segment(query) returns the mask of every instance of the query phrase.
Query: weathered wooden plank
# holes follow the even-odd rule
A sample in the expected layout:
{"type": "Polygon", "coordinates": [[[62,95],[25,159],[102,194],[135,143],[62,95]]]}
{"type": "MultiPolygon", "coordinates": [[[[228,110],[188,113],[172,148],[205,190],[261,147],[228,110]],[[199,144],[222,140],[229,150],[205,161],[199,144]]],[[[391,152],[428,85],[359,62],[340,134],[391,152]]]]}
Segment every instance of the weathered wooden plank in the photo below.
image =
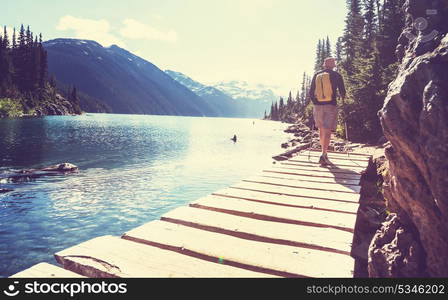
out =
{"type": "Polygon", "coordinates": [[[321,167],[318,163],[302,161],[292,161],[288,160],[280,163],[281,165],[298,166],[302,167],[304,166],[318,170],[324,171],[325,170],[335,173],[361,174],[366,170],[362,167],[344,166],[328,165],[324,167],[321,167]]]}
{"type": "Polygon", "coordinates": [[[206,230],[253,240],[295,246],[296,246],[350,255],[353,234],[345,231],[337,230],[330,228],[320,228],[298,225],[280,223],[241,217],[213,211],[191,207],[180,207],[162,216],[162,220],[206,230]]]}
{"type": "MultiPolygon", "coordinates": [[[[370,161],[354,161],[346,159],[343,159],[329,158],[330,162],[337,167],[343,168],[350,167],[362,168],[364,169],[368,166],[369,162],[370,161]]],[[[318,164],[319,162],[319,157],[317,156],[309,156],[309,157],[303,154],[299,154],[299,155],[295,157],[288,160],[288,162],[298,162],[313,163],[318,164]]]]}
{"type": "Polygon", "coordinates": [[[336,200],[342,201],[353,202],[358,203],[360,196],[359,194],[345,193],[333,191],[311,190],[311,189],[287,187],[280,186],[260,183],[245,182],[242,182],[232,185],[233,188],[239,188],[249,190],[259,191],[272,193],[277,194],[283,194],[287,195],[307,197],[323,199],[336,200]]]}
{"type": "Polygon", "coordinates": [[[288,207],[296,207],[320,210],[324,210],[342,212],[356,214],[359,207],[359,203],[328,200],[324,200],[316,198],[310,198],[277,194],[273,194],[261,192],[230,188],[227,188],[216,191],[211,195],[222,197],[233,198],[270,204],[280,205],[288,207]]]}
{"type": "Polygon", "coordinates": [[[361,178],[361,174],[353,173],[349,174],[351,173],[332,172],[328,169],[323,169],[325,168],[318,169],[314,167],[305,166],[277,165],[273,165],[272,168],[266,169],[264,170],[273,171],[290,172],[288,173],[303,175],[315,177],[325,177],[339,179],[346,179],[355,180],[359,183],[361,178]]]}
{"type": "Polygon", "coordinates": [[[354,259],[347,255],[305,248],[254,241],[208,231],[163,221],[153,221],[126,233],[123,238],[151,245],[168,248],[172,250],[193,255],[198,255],[223,262],[232,265],[259,270],[276,275],[291,277],[353,277],[354,259]]]}
{"type": "MultiPolygon", "coordinates": [[[[360,156],[335,153],[329,153],[327,154],[330,159],[336,159],[345,160],[356,161],[367,162],[370,160],[370,156],[360,156]]],[[[319,157],[321,156],[321,152],[312,151],[304,150],[296,154],[296,156],[303,156],[307,158],[310,156],[319,157]]]]}
{"type": "Polygon", "coordinates": [[[257,182],[264,183],[273,184],[292,187],[298,187],[314,189],[330,191],[335,191],[351,193],[359,193],[361,188],[360,186],[356,185],[344,185],[332,183],[318,182],[312,182],[295,178],[288,177],[288,178],[278,176],[268,175],[263,175],[261,176],[253,176],[245,179],[242,181],[249,182],[257,182]]]}
{"type": "Polygon", "coordinates": [[[39,263],[27,269],[15,274],[9,277],[14,278],[83,278],[84,276],[75,273],[70,271],[48,263],[39,263]]]}
{"type": "MultiPolygon", "coordinates": [[[[330,151],[329,149],[328,154],[330,156],[337,156],[344,157],[351,156],[355,156],[361,159],[364,158],[370,158],[371,156],[372,155],[368,154],[353,152],[348,152],[330,151]]],[[[313,149],[311,149],[311,152],[320,153],[321,153],[321,150],[313,149]]],[[[308,152],[308,150],[305,151],[308,152]]]]}
{"type": "MultiPolygon", "coordinates": [[[[347,164],[352,165],[353,163],[356,167],[359,164],[364,165],[367,167],[370,160],[368,159],[357,159],[357,157],[337,157],[331,156],[329,155],[328,157],[330,161],[335,163],[335,165],[339,163],[343,165],[347,164]]],[[[291,159],[302,158],[307,159],[305,160],[313,159],[317,160],[317,162],[321,155],[320,153],[315,153],[311,152],[309,155],[308,152],[301,152],[291,157],[291,159]]]]}
{"type": "Polygon", "coordinates": [[[297,173],[278,170],[267,169],[262,171],[263,176],[269,176],[275,178],[282,178],[296,180],[324,183],[340,184],[341,185],[351,186],[355,185],[359,186],[360,180],[355,180],[340,178],[331,177],[313,176],[316,173],[310,172],[313,175],[309,175],[297,173]]]}
{"type": "Polygon", "coordinates": [[[220,264],[181,254],[175,252],[137,243],[117,237],[109,236],[104,236],[90,240],[78,245],[59,252],[55,254],[57,261],[63,265],[66,269],[75,271],[89,277],[113,278],[116,277],[267,277],[267,274],[255,272],[220,264]]]}
{"type": "Polygon", "coordinates": [[[288,207],[263,203],[238,199],[232,198],[225,199],[214,196],[208,196],[192,202],[191,206],[204,208],[255,219],[266,220],[276,222],[303,225],[327,228],[332,228],[352,232],[354,231],[356,219],[356,215],[330,211],[322,211],[296,207],[288,207]]]}
{"type": "Polygon", "coordinates": [[[162,220],[211,231],[257,241],[302,247],[350,255],[353,237],[352,233],[331,228],[317,227],[302,225],[267,221],[237,216],[206,209],[202,209],[194,204],[189,207],[180,207],[162,216],[162,220]]]}
{"type": "Polygon", "coordinates": [[[276,166],[286,168],[296,168],[300,170],[312,171],[318,174],[322,173],[327,174],[332,174],[346,178],[351,178],[355,179],[359,177],[361,179],[361,172],[365,170],[359,170],[332,168],[328,168],[320,167],[319,165],[310,163],[294,163],[285,161],[287,162],[282,162],[276,166]]]}

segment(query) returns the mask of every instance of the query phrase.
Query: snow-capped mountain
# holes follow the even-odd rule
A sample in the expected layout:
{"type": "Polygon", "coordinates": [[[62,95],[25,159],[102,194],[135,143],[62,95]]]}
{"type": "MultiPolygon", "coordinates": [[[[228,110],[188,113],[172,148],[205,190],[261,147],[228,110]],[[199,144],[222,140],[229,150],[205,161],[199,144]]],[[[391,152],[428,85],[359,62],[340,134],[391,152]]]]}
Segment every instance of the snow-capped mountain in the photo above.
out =
{"type": "Polygon", "coordinates": [[[225,94],[221,91],[211,86],[208,86],[196,81],[182,73],[170,70],[165,70],[165,73],[172,77],[174,79],[178,82],[190,89],[192,91],[201,96],[217,96],[228,97],[228,100],[230,100],[234,101],[235,100],[225,94]]]}
{"type": "Polygon", "coordinates": [[[196,81],[182,73],[170,70],[165,70],[165,73],[184,86],[195,93],[216,109],[220,114],[221,116],[234,117],[242,117],[247,116],[240,105],[232,98],[226,94],[215,88],[210,86],[207,86],[197,81],[196,81]]]}
{"type": "Polygon", "coordinates": [[[226,81],[217,83],[211,85],[221,91],[227,94],[233,98],[237,100],[253,100],[271,104],[272,102],[277,101],[279,97],[274,91],[277,88],[272,87],[262,84],[250,84],[245,81],[226,81]]]}
{"type": "Polygon", "coordinates": [[[184,74],[176,71],[166,70],[165,72],[177,81],[210,103],[213,107],[217,107],[222,114],[230,116],[241,117],[263,117],[264,111],[269,109],[272,102],[277,99],[274,93],[267,87],[263,85],[259,85],[251,86],[245,82],[239,81],[221,82],[214,86],[206,85],[196,81],[184,74]]]}

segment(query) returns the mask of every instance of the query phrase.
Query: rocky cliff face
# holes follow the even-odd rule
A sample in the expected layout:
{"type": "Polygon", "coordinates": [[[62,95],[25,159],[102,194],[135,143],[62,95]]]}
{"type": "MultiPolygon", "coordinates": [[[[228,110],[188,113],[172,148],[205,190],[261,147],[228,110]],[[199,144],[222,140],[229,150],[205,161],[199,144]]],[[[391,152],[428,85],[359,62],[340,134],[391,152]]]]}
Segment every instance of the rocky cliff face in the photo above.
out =
{"type": "Polygon", "coordinates": [[[386,222],[371,243],[369,272],[371,276],[425,276],[444,277],[448,276],[448,58],[448,1],[444,0],[423,1],[419,0],[407,0],[404,6],[407,16],[407,25],[400,38],[397,50],[401,63],[398,76],[391,84],[383,107],[379,114],[384,133],[391,145],[385,152],[390,165],[389,179],[384,189],[389,209],[399,217],[392,222],[386,222]],[[415,265],[424,266],[406,274],[397,270],[388,273],[379,271],[375,261],[381,260],[384,264],[389,264],[389,270],[393,269],[397,255],[407,255],[410,250],[410,245],[415,249],[421,245],[423,252],[414,255],[412,259],[420,261],[415,265]],[[397,247],[397,242],[404,231],[413,237],[407,236],[404,250],[397,247]],[[386,251],[390,248],[398,249],[397,251],[386,251]]]}
{"type": "Polygon", "coordinates": [[[73,103],[69,101],[60,95],[56,93],[56,98],[51,102],[47,101],[40,104],[35,110],[37,116],[56,115],[72,115],[81,114],[81,109],[80,111],[79,105],[73,103]]]}

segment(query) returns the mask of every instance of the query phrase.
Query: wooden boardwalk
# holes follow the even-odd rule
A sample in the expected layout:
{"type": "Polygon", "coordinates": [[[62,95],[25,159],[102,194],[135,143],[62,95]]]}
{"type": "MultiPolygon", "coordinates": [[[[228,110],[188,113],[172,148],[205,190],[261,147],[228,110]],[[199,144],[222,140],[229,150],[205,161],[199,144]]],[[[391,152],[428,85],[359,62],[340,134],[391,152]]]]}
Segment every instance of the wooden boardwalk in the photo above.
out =
{"type": "Polygon", "coordinates": [[[121,237],[107,236],[98,237],[54,254],[56,259],[64,269],[48,264],[39,264],[12,277],[75,277],[79,276],[94,277],[353,277],[354,260],[350,255],[360,195],[360,179],[370,160],[370,156],[361,154],[328,153],[333,165],[323,168],[318,165],[319,152],[305,151],[290,159],[278,163],[256,175],[184,206],[173,210],[162,216],[160,220],[153,221],[125,233],[121,237]]]}

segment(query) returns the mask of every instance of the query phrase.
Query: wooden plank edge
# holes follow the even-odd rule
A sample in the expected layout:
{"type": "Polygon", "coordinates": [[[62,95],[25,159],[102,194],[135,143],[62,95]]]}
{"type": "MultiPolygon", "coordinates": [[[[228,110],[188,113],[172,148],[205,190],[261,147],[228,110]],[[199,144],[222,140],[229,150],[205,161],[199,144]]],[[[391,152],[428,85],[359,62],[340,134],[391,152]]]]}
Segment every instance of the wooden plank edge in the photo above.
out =
{"type": "Polygon", "coordinates": [[[348,170],[345,172],[339,172],[337,168],[335,172],[330,169],[319,168],[314,166],[307,165],[289,164],[279,163],[279,164],[271,166],[275,169],[285,169],[298,171],[315,172],[316,176],[320,177],[328,177],[350,179],[356,179],[361,178],[363,174],[354,171],[348,170]],[[325,176],[325,174],[329,174],[328,175],[325,176]],[[330,174],[334,176],[329,176],[330,174]]]}
{"type": "Polygon", "coordinates": [[[259,192],[264,193],[278,195],[284,195],[294,197],[301,197],[306,198],[323,200],[328,201],[334,201],[348,203],[354,203],[356,204],[360,202],[358,201],[353,201],[336,199],[319,197],[314,197],[305,195],[295,194],[283,193],[267,191],[255,189],[246,188],[230,186],[229,188],[236,189],[244,190],[249,191],[259,192]]]}
{"type": "MultiPolygon", "coordinates": [[[[353,164],[342,163],[338,162],[334,162],[334,160],[338,160],[335,158],[330,158],[331,165],[330,163],[329,166],[343,167],[358,168],[367,168],[368,164],[364,166],[365,165],[358,164],[357,162],[353,162],[353,164]]],[[[287,162],[302,163],[306,163],[319,164],[319,162],[318,161],[308,160],[306,158],[302,157],[297,157],[303,159],[296,159],[292,158],[287,160],[287,162]]]]}
{"type": "Polygon", "coordinates": [[[308,189],[313,190],[325,191],[329,191],[337,193],[357,194],[359,194],[358,192],[354,191],[345,191],[320,188],[310,187],[301,186],[293,185],[289,185],[285,184],[275,183],[264,181],[259,181],[247,179],[244,179],[243,182],[255,183],[271,185],[276,186],[292,188],[308,189]]]}
{"type": "MultiPolygon", "coordinates": [[[[258,175],[262,177],[263,177],[287,180],[301,182],[309,182],[322,184],[326,184],[341,185],[346,187],[355,186],[360,186],[357,183],[339,182],[324,181],[312,180],[315,178],[333,178],[331,177],[313,176],[311,175],[307,176],[304,174],[301,176],[305,176],[309,178],[294,178],[282,176],[282,175],[299,176],[300,176],[300,174],[284,172],[269,171],[263,170],[261,175],[258,175]],[[265,174],[265,173],[269,173],[270,174],[265,174]]],[[[356,181],[356,180],[345,179],[339,178],[339,180],[356,181]]]]}
{"type": "MultiPolygon", "coordinates": [[[[325,185],[329,184],[329,189],[320,188],[323,189],[321,190],[340,191],[344,191],[341,189],[334,189],[334,186],[338,185],[343,187],[346,189],[350,189],[354,193],[360,193],[361,189],[360,185],[343,183],[334,182],[316,181],[308,179],[301,179],[303,178],[297,179],[293,178],[285,177],[285,174],[263,174],[256,177],[261,177],[269,179],[282,180],[296,184],[303,183],[307,184],[308,183],[325,185]]],[[[294,185],[297,186],[299,185],[294,185]]]]}
{"type": "MultiPolygon", "coordinates": [[[[322,170],[316,169],[315,171],[331,172],[345,174],[360,175],[364,172],[366,168],[360,167],[355,167],[347,166],[347,168],[340,168],[335,165],[329,165],[320,168],[324,168],[327,170],[322,170]]],[[[281,162],[280,165],[285,165],[307,167],[311,168],[320,167],[319,163],[307,162],[290,162],[289,160],[285,162],[281,162]]]]}
{"type": "MultiPolygon", "coordinates": [[[[299,173],[304,171],[311,172],[315,172],[311,170],[298,169],[294,168],[275,167],[280,170],[294,170],[297,172],[277,171],[264,169],[263,172],[267,172],[274,173],[292,175],[305,176],[321,178],[331,178],[345,180],[357,181],[359,183],[350,185],[360,185],[360,181],[361,175],[359,175],[359,179],[355,179],[349,178],[343,176],[337,176],[336,174],[332,174],[336,176],[324,176],[324,174],[320,175],[318,173],[311,175],[312,174],[301,173],[299,173]]],[[[327,173],[328,175],[328,172],[324,172],[327,173]]]]}
{"type": "Polygon", "coordinates": [[[178,247],[147,240],[138,238],[136,237],[130,236],[125,233],[121,238],[129,241],[147,245],[160,248],[166,250],[173,251],[181,255],[185,255],[212,262],[226,265],[252,271],[281,277],[302,278],[309,278],[309,276],[282,271],[247,264],[236,261],[229,260],[225,260],[221,258],[212,256],[181,247],[178,247]]]}
{"type": "MultiPolygon", "coordinates": [[[[313,206],[297,205],[269,201],[256,199],[251,198],[228,195],[216,193],[212,193],[211,195],[225,198],[229,198],[243,200],[261,203],[266,204],[276,205],[290,207],[309,209],[325,211],[341,213],[356,215],[357,215],[357,212],[339,210],[326,208],[321,208],[313,206]]],[[[286,195],[283,196],[291,197],[292,196],[286,195]]],[[[327,202],[329,200],[323,199],[327,202]]],[[[358,204],[356,203],[352,203],[356,205],[358,204]]]]}
{"type": "MultiPolygon", "coordinates": [[[[276,244],[292,246],[310,249],[335,253],[346,255],[350,256],[350,252],[328,247],[320,246],[315,244],[305,243],[294,241],[276,238],[267,237],[251,233],[239,231],[234,231],[226,229],[208,225],[201,224],[193,222],[167,217],[162,216],[161,220],[198,229],[204,230],[208,231],[232,236],[244,239],[249,240],[260,242],[276,244]]],[[[194,207],[196,206],[192,205],[189,206],[194,207]]],[[[202,207],[195,207],[199,209],[202,207]]]]}
{"type": "Polygon", "coordinates": [[[289,219],[271,216],[250,212],[252,213],[243,212],[229,209],[219,208],[202,205],[195,203],[193,203],[189,206],[197,208],[205,209],[218,212],[225,213],[242,217],[257,219],[267,221],[278,222],[283,223],[300,225],[307,226],[322,228],[331,228],[335,229],[349,232],[354,234],[354,229],[346,227],[327,224],[316,223],[312,222],[296,220],[289,219]]]}
{"type": "MultiPolygon", "coordinates": [[[[365,162],[369,162],[371,158],[371,156],[367,157],[355,157],[355,158],[348,156],[334,156],[330,154],[329,158],[332,159],[336,159],[354,161],[365,162]]],[[[292,157],[302,157],[306,158],[311,157],[319,157],[321,156],[321,152],[317,152],[311,151],[310,155],[309,153],[308,155],[308,151],[301,151],[294,156],[292,157]]]]}
{"type": "MultiPolygon", "coordinates": [[[[343,155],[347,154],[352,155],[356,155],[361,156],[370,157],[373,155],[360,153],[350,152],[344,152],[328,150],[327,152],[330,153],[339,154],[343,154],[343,155]]],[[[316,152],[320,153],[322,151],[320,150],[313,149],[309,150],[307,149],[306,151],[316,152]]]]}

